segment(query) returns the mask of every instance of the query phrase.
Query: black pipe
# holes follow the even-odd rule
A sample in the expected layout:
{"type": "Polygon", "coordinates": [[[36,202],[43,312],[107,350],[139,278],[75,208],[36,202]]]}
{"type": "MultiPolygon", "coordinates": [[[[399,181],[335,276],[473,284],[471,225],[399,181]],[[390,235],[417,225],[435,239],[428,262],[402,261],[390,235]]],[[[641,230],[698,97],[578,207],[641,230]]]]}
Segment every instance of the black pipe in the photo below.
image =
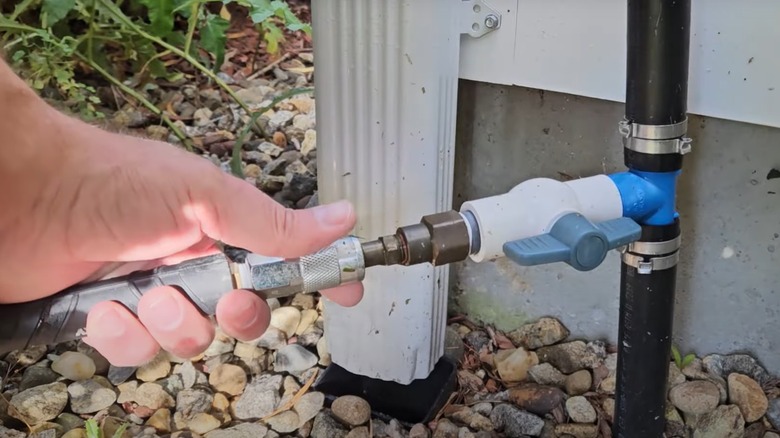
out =
{"type": "MultiPolygon", "coordinates": [[[[687,107],[691,5],[690,0],[628,0],[627,5],[628,14],[626,95],[625,116],[629,122],[646,125],[669,125],[683,122],[687,116],[687,107]]],[[[627,167],[638,170],[654,172],[667,172],[679,170],[682,166],[682,154],[648,154],[624,149],[624,162],[627,167]]]]}
{"type": "MultiPolygon", "coordinates": [[[[621,266],[619,337],[615,420],[612,434],[617,438],[627,437],[659,438],[663,436],[665,425],[665,409],[668,371],[671,357],[674,301],[677,267],[675,266],[645,274],[639,273],[637,268],[623,262],[621,266]]],[[[662,226],[644,226],[640,242],[663,242],[672,241],[680,235],[679,220],[672,225],[662,226]]],[[[658,256],[662,257],[675,253],[677,249],[658,256]]]]}
{"type": "Polygon", "coordinates": [[[646,125],[665,125],[678,123],[686,119],[687,106],[690,20],[691,10],[690,0],[628,0],[628,26],[626,100],[626,115],[629,121],[646,125]]]}
{"type": "MultiPolygon", "coordinates": [[[[671,352],[677,267],[675,262],[649,272],[641,271],[635,263],[637,258],[647,262],[676,254],[678,248],[674,245],[663,254],[643,243],[676,241],[680,234],[679,218],[670,216],[667,222],[649,224],[639,222],[643,229],[642,237],[621,264],[616,401],[613,435],[617,438],[660,438],[664,435],[667,380],[671,352]]],[[[625,120],[630,124],[658,126],[679,124],[687,119],[687,102],[691,7],[690,0],[627,0],[628,38],[625,120]]],[[[651,153],[632,150],[630,140],[624,148],[624,162],[630,170],[648,172],[677,172],[682,169],[683,159],[681,153],[651,153]]],[[[674,193],[669,193],[670,202],[674,202],[674,193]]]]}

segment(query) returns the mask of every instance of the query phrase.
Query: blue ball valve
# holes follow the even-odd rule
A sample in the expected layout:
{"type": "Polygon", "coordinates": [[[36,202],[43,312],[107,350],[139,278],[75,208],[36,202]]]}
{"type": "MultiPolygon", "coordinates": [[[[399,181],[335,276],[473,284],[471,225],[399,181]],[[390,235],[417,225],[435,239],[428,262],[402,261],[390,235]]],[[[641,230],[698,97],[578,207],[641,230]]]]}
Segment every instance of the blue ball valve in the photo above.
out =
{"type": "Polygon", "coordinates": [[[558,219],[548,233],[508,242],[503,245],[503,251],[509,259],[522,266],[530,266],[560,262],[564,262],[580,271],[590,271],[601,264],[610,250],[622,247],[639,239],[642,231],[640,225],[630,218],[623,217],[595,224],[579,213],[570,213],[558,219]]]}

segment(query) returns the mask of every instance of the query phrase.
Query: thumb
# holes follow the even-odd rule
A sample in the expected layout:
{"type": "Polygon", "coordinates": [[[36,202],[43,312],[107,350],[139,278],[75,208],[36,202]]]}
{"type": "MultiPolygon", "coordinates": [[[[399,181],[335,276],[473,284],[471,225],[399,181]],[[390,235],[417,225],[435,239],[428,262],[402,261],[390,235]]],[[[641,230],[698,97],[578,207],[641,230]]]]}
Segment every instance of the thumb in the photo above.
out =
{"type": "Polygon", "coordinates": [[[252,185],[229,174],[223,174],[221,182],[210,188],[205,203],[206,208],[199,208],[201,225],[204,233],[215,239],[265,256],[290,258],[305,255],[317,251],[349,233],[355,224],[356,218],[351,204],[345,201],[301,210],[286,208],[252,185]]]}

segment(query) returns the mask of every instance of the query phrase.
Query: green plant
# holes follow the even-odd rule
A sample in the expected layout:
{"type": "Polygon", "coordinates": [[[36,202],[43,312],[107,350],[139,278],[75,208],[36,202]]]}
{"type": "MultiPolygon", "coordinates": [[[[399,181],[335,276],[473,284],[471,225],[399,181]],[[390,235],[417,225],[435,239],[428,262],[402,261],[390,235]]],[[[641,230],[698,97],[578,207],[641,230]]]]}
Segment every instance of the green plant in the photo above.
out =
{"type": "Polygon", "coordinates": [[[680,370],[684,368],[695,360],[696,355],[692,353],[687,354],[686,356],[682,357],[677,347],[672,344],[671,352],[673,359],[675,363],[680,370]]]}
{"type": "MultiPolygon", "coordinates": [[[[85,423],[86,434],[87,438],[105,438],[102,429],[94,418],[89,418],[85,423]]],[[[128,427],[128,423],[123,423],[114,433],[111,438],[121,438],[125,432],[128,427]]]]}
{"type": "Polygon", "coordinates": [[[138,85],[150,80],[162,79],[174,83],[190,75],[203,75],[223,89],[249,114],[250,110],[216,74],[224,61],[230,17],[226,6],[234,4],[246,7],[252,21],[261,30],[269,52],[275,53],[284,37],[280,26],[292,31],[310,32],[310,26],[303,23],[294,15],[286,2],[271,0],[20,0],[9,17],[0,16],[0,34],[3,38],[3,51],[11,53],[10,60],[32,86],[39,90],[59,94],[60,98],[86,118],[103,116],[96,108],[100,101],[93,86],[77,79],[79,73],[84,77],[97,73],[160,117],[190,150],[191,145],[177,127],[141,93],[134,91],[130,84],[138,85]],[[172,57],[186,61],[183,65],[170,61],[172,57]]]}

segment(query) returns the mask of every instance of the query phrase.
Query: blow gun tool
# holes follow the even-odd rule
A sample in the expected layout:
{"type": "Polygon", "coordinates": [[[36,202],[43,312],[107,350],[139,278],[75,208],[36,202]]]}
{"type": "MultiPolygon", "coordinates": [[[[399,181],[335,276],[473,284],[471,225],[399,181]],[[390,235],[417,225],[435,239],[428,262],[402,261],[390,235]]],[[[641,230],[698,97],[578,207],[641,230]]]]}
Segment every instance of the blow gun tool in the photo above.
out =
{"type": "Polygon", "coordinates": [[[366,267],[399,264],[408,265],[427,262],[441,264],[465,259],[469,253],[468,231],[462,216],[456,212],[428,215],[418,224],[399,228],[395,234],[364,243],[352,236],[341,239],[315,253],[295,259],[282,259],[249,254],[240,262],[232,261],[227,255],[220,253],[146,271],[135,272],[128,275],[74,286],[52,296],[31,302],[6,305],[0,305],[0,354],[33,345],[50,345],[78,339],[85,334],[87,314],[94,305],[103,301],[117,301],[136,313],[140,296],[153,288],[166,285],[179,289],[206,315],[214,315],[218,301],[224,293],[234,289],[244,289],[252,291],[264,298],[280,298],[302,293],[309,293],[364,280],[366,267]]]}
{"type": "MultiPolygon", "coordinates": [[[[377,266],[430,264],[438,266],[471,259],[478,262],[504,256],[520,265],[527,266],[558,262],[564,262],[581,271],[592,270],[603,261],[608,251],[622,247],[639,238],[642,229],[629,218],[616,218],[592,223],[586,215],[571,209],[534,210],[533,200],[522,190],[513,190],[506,194],[465,203],[460,212],[452,210],[423,216],[419,223],[400,227],[393,233],[365,243],[353,236],[344,238],[315,253],[295,259],[270,258],[250,253],[241,263],[221,253],[147,271],[136,272],[125,276],[74,286],[50,297],[31,302],[0,306],[0,354],[31,345],[50,345],[78,339],[83,335],[88,311],[101,301],[117,301],[135,313],[141,296],[152,288],[168,285],[180,290],[206,315],[215,315],[217,303],[224,293],[234,289],[249,289],[264,298],[280,298],[302,293],[310,293],[364,280],[366,268],[377,266]],[[549,217],[549,221],[528,221],[529,218],[549,217]],[[515,208],[526,203],[526,208],[515,208]]],[[[552,182],[568,190],[563,183],[552,182]]]]}

